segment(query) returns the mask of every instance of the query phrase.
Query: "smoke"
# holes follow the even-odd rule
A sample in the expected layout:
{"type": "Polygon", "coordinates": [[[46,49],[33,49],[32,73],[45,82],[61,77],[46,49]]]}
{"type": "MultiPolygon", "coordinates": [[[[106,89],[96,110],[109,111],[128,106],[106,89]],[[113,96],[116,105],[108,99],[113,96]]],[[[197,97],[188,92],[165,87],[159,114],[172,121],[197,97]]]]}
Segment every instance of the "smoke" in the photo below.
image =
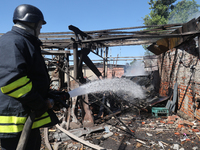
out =
{"type": "Polygon", "coordinates": [[[176,6],[169,15],[169,16],[168,20],[169,19],[167,23],[169,24],[184,23],[185,23],[195,18],[196,19],[200,16],[200,12],[197,9],[198,3],[197,5],[195,1],[191,2],[192,1],[181,1],[176,4],[176,6]],[[185,8],[182,8],[183,7],[185,8]]]}
{"type": "Polygon", "coordinates": [[[200,12],[197,12],[193,14],[189,17],[188,18],[187,22],[194,18],[196,19],[200,16],[200,12]]]}
{"type": "Polygon", "coordinates": [[[143,61],[139,60],[135,61],[132,65],[127,67],[123,76],[143,76],[147,75],[147,73],[144,68],[144,64],[143,61]]]}

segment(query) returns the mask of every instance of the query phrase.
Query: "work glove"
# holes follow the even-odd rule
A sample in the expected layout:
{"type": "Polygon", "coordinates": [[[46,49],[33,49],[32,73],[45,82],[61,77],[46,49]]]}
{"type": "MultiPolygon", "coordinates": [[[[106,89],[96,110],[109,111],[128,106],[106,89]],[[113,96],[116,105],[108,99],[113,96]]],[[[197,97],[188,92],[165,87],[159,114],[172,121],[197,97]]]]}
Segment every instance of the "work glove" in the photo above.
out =
{"type": "Polygon", "coordinates": [[[48,98],[47,101],[48,109],[52,109],[56,111],[58,111],[62,108],[61,104],[57,101],[51,98],[48,98]]]}
{"type": "Polygon", "coordinates": [[[46,100],[46,101],[48,108],[48,109],[52,109],[54,107],[55,103],[53,99],[49,98],[46,100]]]}
{"type": "Polygon", "coordinates": [[[49,99],[48,97],[47,102],[48,109],[52,109],[56,111],[59,111],[62,107],[60,103],[50,98],[49,99]]]}
{"type": "Polygon", "coordinates": [[[61,91],[50,91],[48,97],[49,95],[49,98],[54,100],[54,103],[53,110],[56,110],[57,111],[64,107],[67,108],[68,108],[68,105],[66,103],[66,99],[67,101],[70,97],[69,93],[64,91],[59,92],[61,91]]]}

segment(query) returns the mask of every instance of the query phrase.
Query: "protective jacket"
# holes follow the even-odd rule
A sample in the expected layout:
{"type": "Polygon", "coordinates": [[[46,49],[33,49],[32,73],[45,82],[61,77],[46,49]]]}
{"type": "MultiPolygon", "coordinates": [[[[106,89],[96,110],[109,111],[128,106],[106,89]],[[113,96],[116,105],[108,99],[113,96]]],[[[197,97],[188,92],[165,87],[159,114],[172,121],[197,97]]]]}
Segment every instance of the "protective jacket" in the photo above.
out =
{"type": "MultiPolygon", "coordinates": [[[[29,33],[24,30],[17,27],[13,26],[12,30],[8,32],[0,37],[0,89],[1,87],[0,94],[0,138],[9,138],[14,137],[22,131],[25,122],[31,110],[36,111],[42,109],[45,104],[45,100],[48,94],[50,82],[50,80],[46,66],[43,58],[41,54],[41,41],[36,37],[29,33]]],[[[57,118],[51,109],[40,117],[36,118],[32,128],[36,128],[44,126],[53,125],[58,122],[57,118]]]]}

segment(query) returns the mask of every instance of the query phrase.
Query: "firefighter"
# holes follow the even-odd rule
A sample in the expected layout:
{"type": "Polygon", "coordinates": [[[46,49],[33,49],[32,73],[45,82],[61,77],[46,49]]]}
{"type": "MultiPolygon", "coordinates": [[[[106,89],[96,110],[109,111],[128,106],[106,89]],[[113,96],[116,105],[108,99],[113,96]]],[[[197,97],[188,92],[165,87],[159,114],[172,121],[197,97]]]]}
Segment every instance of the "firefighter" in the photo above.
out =
{"type": "Polygon", "coordinates": [[[48,108],[48,94],[50,86],[50,80],[44,60],[41,54],[41,42],[38,38],[42,25],[47,24],[42,13],[37,7],[27,4],[23,4],[16,7],[13,15],[13,19],[14,25],[10,31],[0,37],[0,89],[0,132],[1,146],[3,150],[15,150],[16,148],[25,122],[30,113],[34,111],[36,115],[29,138],[26,149],[29,150],[39,150],[41,145],[41,137],[39,128],[46,127],[54,125],[58,123],[58,119],[52,110],[48,108]]]}

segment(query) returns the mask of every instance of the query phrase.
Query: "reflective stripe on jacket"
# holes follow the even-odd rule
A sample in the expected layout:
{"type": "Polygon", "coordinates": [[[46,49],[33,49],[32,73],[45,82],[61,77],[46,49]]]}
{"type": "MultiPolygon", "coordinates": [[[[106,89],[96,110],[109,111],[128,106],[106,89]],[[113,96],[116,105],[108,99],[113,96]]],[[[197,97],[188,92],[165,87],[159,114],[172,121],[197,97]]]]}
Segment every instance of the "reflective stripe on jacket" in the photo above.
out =
{"type": "MultiPolygon", "coordinates": [[[[9,134],[17,133],[22,131],[26,120],[28,118],[26,117],[10,116],[0,116],[0,133],[11,133],[9,134]]],[[[33,124],[32,129],[37,128],[51,122],[51,120],[48,113],[47,112],[45,113],[40,117],[39,118],[35,118],[35,120],[33,124]]]]}
{"type": "Polygon", "coordinates": [[[26,94],[31,91],[32,87],[32,83],[30,79],[26,76],[25,76],[23,77],[22,77],[15,81],[5,86],[1,87],[1,89],[2,93],[3,93],[9,96],[16,98],[18,98],[26,94]]]}

